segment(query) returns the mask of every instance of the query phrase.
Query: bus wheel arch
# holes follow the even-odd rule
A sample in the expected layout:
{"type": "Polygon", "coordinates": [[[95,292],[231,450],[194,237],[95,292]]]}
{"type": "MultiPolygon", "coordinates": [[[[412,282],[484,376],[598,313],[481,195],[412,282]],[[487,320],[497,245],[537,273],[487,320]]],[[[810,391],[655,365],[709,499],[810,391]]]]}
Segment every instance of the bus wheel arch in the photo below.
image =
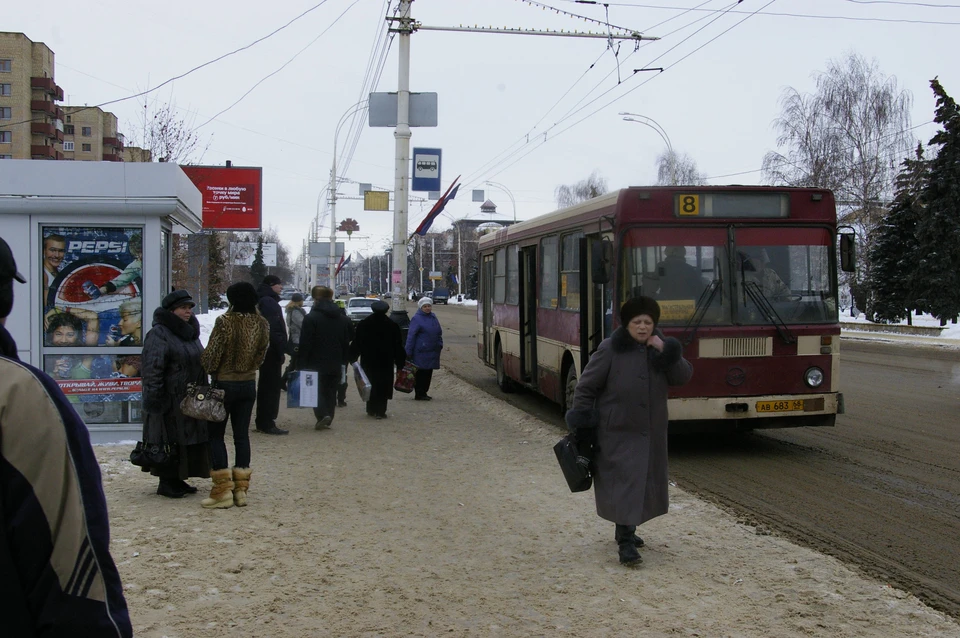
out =
{"type": "Polygon", "coordinates": [[[495,362],[496,378],[497,384],[501,391],[505,393],[510,393],[514,391],[515,387],[514,383],[506,374],[501,340],[498,332],[495,341],[495,362]]]}
{"type": "Polygon", "coordinates": [[[578,378],[576,369],[572,355],[568,351],[564,356],[561,368],[561,377],[563,385],[561,389],[561,408],[563,415],[572,407],[578,378]]]}

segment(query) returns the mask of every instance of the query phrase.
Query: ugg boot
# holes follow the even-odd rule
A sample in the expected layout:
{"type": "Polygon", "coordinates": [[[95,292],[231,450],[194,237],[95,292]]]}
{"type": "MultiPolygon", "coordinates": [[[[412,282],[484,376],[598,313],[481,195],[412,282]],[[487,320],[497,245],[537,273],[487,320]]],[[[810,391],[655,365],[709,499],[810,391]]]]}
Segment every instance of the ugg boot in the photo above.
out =
{"type": "Polygon", "coordinates": [[[247,506],[246,496],[252,471],[250,468],[245,468],[233,467],[233,481],[234,485],[233,494],[234,504],[239,507],[247,506]]]}
{"type": "Polygon", "coordinates": [[[209,497],[200,502],[203,508],[231,508],[234,504],[234,498],[233,494],[234,484],[232,477],[231,470],[228,468],[219,470],[211,470],[210,474],[213,484],[209,497]]]}

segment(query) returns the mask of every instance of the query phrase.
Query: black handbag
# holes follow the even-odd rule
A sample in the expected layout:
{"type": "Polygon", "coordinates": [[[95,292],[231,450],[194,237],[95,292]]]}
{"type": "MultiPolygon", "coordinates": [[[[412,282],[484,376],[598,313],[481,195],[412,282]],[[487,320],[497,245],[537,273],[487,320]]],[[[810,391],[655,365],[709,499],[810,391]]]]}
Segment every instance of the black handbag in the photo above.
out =
{"type": "Polygon", "coordinates": [[[561,469],[571,492],[579,492],[588,490],[592,485],[592,474],[590,468],[590,459],[580,454],[574,434],[568,434],[554,446],[554,451],[561,469]]]}
{"type": "Polygon", "coordinates": [[[139,440],[130,455],[130,463],[144,468],[162,470],[176,468],[179,464],[179,458],[176,446],[166,443],[145,443],[139,440]]]}

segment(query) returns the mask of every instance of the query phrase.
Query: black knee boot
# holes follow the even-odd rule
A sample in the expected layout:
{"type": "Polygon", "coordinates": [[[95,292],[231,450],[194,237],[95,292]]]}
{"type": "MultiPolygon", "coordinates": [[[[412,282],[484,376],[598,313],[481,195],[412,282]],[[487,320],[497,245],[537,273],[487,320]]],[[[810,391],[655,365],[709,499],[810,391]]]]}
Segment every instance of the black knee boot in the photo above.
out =
{"type": "Polygon", "coordinates": [[[636,526],[621,525],[617,524],[615,530],[615,539],[618,544],[619,560],[621,564],[628,565],[633,565],[642,562],[641,556],[637,550],[637,545],[634,539],[639,538],[635,536],[636,526]]]}

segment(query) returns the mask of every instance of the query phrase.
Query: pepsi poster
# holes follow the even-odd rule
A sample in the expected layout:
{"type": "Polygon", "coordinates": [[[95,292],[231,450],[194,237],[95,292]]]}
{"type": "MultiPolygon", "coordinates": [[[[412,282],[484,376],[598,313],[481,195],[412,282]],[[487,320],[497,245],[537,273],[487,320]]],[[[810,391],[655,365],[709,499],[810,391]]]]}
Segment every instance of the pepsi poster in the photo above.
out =
{"type": "Polygon", "coordinates": [[[138,228],[69,227],[43,227],[42,232],[42,272],[43,328],[45,345],[57,347],[106,345],[111,346],[142,346],[142,231],[138,228]]]}

